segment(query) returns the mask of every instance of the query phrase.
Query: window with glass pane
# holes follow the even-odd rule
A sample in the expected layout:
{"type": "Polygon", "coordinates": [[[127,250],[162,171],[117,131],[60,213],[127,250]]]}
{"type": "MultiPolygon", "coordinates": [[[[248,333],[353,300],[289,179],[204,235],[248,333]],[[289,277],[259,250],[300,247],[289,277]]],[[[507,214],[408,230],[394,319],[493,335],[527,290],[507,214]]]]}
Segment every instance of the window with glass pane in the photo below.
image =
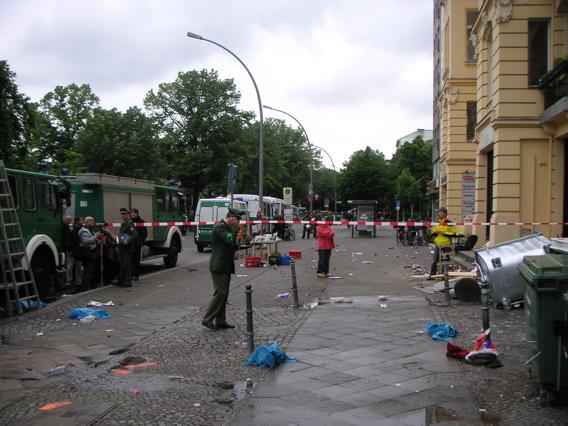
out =
{"type": "Polygon", "coordinates": [[[476,116],[477,110],[476,112],[477,107],[475,101],[469,101],[466,103],[467,113],[467,125],[466,132],[467,140],[470,141],[475,138],[475,129],[477,122],[476,123],[477,118],[476,116]]]}
{"type": "Polygon", "coordinates": [[[29,177],[23,177],[23,186],[22,190],[23,200],[23,205],[24,209],[28,211],[32,211],[36,210],[36,203],[35,198],[34,183],[33,178],[29,177]]]}
{"type": "Polygon", "coordinates": [[[474,10],[470,10],[466,12],[466,26],[467,48],[467,58],[466,58],[468,62],[475,62],[475,57],[476,53],[475,51],[475,47],[471,39],[471,34],[473,26],[478,15],[478,11],[474,10]]]}
{"type": "Polygon", "coordinates": [[[199,211],[199,221],[212,221],[214,220],[213,215],[213,207],[201,207],[199,211]]]}
{"type": "Polygon", "coordinates": [[[165,191],[160,189],[156,189],[156,209],[160,211],[164,211],[166,208],[166,204],[165,191]]]}
{"type": "Polygon", "coordinates": [[[528,23],[528,70],[529,86],[538,86],[540,79],[548,70],[549,40],[549,24],[548,20],[530,20],[528,23]]]}

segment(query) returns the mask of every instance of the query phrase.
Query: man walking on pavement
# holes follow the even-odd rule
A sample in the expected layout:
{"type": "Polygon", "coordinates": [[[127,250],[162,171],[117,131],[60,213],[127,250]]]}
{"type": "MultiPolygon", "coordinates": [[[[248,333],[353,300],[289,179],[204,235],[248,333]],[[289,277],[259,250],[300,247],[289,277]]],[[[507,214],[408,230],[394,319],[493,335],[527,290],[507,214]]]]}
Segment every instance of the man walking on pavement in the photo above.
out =
{"type": "Polygon", "coordinates": [[[226,306],[229,294],[231,275],[235,273],[235,267],[234,260],[237,243],[236,235],[238,231],[238,225],[242,212],[233,208],[229,208],[226,218],[214,226],[212,233],[212,251],[209,268],[212,276],[214,290],[214,294],[202,322],[203,326],[212,330],[230,328],[234,328],[234,326],[226,322],[226,306]]]}

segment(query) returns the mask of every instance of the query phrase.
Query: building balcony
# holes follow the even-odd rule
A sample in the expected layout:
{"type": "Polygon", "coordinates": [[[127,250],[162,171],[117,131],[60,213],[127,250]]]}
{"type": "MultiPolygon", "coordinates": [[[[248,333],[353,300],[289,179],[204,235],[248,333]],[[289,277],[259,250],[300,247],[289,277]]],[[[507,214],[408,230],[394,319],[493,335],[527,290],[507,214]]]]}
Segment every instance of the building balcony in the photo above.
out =
{"type": "Polygon", "coordinates": [[[548,109],[554,105],[563,98],[568,96],[568,60],[564,60],[558,64],[555,68],[540,79],[539,89],[543,92],[545,102],[545,109],[548,109]]]}
{"type": "Polygon", "coordinates": [[[568,115],[568,60],[565,60],[560,63],[550,72],[541,78],[539,87],[543,92],[545,103],[545,109],[540,118],[540,123],[557,126],[562,123],[566,122],[568,115]]]}

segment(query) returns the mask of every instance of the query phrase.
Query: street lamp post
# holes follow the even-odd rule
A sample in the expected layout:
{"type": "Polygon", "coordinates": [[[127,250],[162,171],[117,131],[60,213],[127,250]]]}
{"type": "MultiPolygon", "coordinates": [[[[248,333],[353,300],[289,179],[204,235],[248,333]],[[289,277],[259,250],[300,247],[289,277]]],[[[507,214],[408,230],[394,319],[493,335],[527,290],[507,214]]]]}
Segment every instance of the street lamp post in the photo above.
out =
{"type": "Polygon", "coordinates": [[[314,211],[313,210],[313,163],[314,165],[312,147],[310,142],[309,137],[305,129],[297,118],[286,112],[266,105],[264,105],[264,108],[282,113],[290,117],[297,122],[300,127],[304,133],[306,137],[310,154],[311,163],[310,164],[310,185],[309,190],[311,193],[309,194],[310,208],[310,212],[314,211]]]}
{"type": "Polygon", "coordinates": [[[335,179],[334,192],[335,208],[335,212],[337,215],[337,171],[334,163],[332,158],[328,152],[326,150],[319,146],[314,145],[315,148],[319,149],[325,153],[328,157],[330,160],[335,173],[334,177],[335,179]]]}
{"type": "Polygon", "coordinates": [[[258,102],[260,123],[259,138],[259,208],[262,213],[263,211],[263,180],[264,170],[263,161],[264,157],[263,152],[264,140],[263,117],[263,111],[261,97],[255,80],[251,72],[242,60],[233,52],[224,46],[216,42],[191,32],[187,32],[188,37],[208,42],[213,44],[221,48],[229,53],[240,62],[240,63],[245,69],[249,75],[253,83],[256,93],[258,102]]]}

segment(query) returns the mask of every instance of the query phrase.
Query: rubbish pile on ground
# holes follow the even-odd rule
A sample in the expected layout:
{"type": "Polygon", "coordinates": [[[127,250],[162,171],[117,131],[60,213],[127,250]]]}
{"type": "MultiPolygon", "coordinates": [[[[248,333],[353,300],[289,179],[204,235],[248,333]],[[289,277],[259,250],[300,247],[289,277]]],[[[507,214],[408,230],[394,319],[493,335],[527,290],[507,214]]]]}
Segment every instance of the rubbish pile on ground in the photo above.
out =
{"type": "Polygon", "coordinates": [[[258,346],[250,355],[249,358],[245,361],[245,365],[250,366],[260,366],[270,368],[274,368],[280,364],[290,362],[295,362],[296,359],[288,356],[278,345],[276,341],[275,341],[270,344],[258,346]]]}

